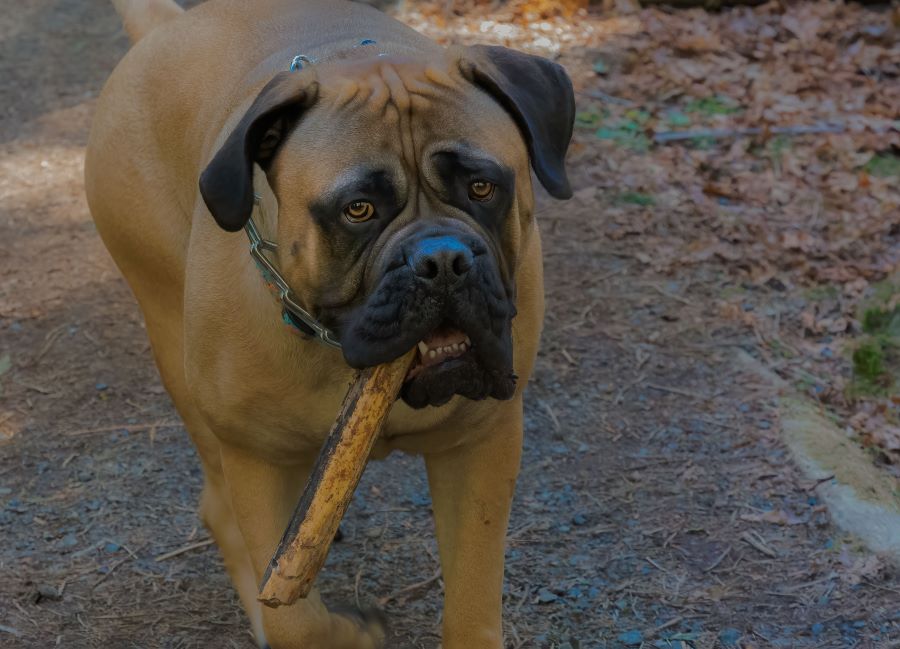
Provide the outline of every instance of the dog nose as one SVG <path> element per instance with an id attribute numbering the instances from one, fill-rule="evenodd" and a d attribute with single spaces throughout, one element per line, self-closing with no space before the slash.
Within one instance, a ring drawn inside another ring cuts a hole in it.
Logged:
<path id="1" fill-rule="evenodd" d="M 435 284 L 455 285 L 464 278 L 473 265 L 474 256 L 470 248 L 457 238 L 452 236 L 440 236 L 421 239 L 410 252 L 407 261 L 419 278 Z"/>

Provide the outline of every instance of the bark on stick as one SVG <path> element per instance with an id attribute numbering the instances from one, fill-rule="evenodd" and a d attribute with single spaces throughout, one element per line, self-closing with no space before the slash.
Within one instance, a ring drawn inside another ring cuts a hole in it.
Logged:
<path id="1" fill-rule="evenodd" d="M 329 549 L 365 467 L 370 453 L 416 354 L 413 350 L 395 361 L 361 371 L 351 385 L 338 416 L 319 455 L 307 485 L 264 575 L 258 600 L 271 607 L 289 605 L 309 594 L 315 578 L 325 561 Z"/>

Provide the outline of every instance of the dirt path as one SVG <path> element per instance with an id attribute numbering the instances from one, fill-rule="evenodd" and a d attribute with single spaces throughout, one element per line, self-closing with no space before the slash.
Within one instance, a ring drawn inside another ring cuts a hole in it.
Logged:
<path id="1" fill-rule="evenodd" d="M 577 197 L 568 205 L 542 200 L 539 216 L 545 235 L 548 311 L 543 349 L 528 401 L 526 454 L 509 536 L 506 606 L 508 646 L 552 648 L 649 647 L 837 647 L 879 649 L 900 645 L 900 579 L 880 561 L 832 526 L 812 484 L 800 479 L 779 439 L 772 391 L 733 362 L 736 347 L 753 351 L 758 340 L 744 324 L 718 317 L 713 300 L 739 284 L 712 257 L 668 275 L 653 269 L 659 239 L 639 236 L 616 237 L 618 217 L 639 221 L 639 200 L 616 201 L 637 176 L 651 182 L 658 169 L 581 131 L 572 159 Z M 0 18 L 0 349 L 0 647 L 252 647 L 248 628 L 214 549 L 194 512 L 201 478 L 192 450 L 155 373 L 137 307 L 94 232 L 82 194 L 81 169 L 93 98 L 127 45 L 105 0 L 27 0 Z M 395 647 L 437 647 L 440 587 L 424 471 L 418 459 L 397 456 L 368 470 L 321 582 L 329 601 L 381 602 L 394 622 Z M 582 47 L 563 48 L 563 59 L 583 85 L 593 59 Z M 668 149 L 649 156 L 650 161 L 673 155 Z"/>

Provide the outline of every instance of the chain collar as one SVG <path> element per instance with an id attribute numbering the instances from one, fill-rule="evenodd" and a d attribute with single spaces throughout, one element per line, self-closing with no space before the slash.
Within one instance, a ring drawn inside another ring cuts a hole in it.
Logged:
<path id="1" fill-rule="evenodd" d="M 250 254 L 260 269 L 266 281 L 277 294 L 277 298 L 283 307 L 283 316 L 286 323 L 292 325 L 310 335 L 323 345 L 339 349 L 341 345 L 334 333 L 324 326 L 313 316 L 297 303 L 293 292 L 289 285 L 266 254 L 266 252 L 277 253 L 277 244 L 262 237 L 251 215 L 244 228 L 250 242 Z M 258 211 L 262 212 L 262 205 L 259 194 L 254 194 L 254 203 Z"/>

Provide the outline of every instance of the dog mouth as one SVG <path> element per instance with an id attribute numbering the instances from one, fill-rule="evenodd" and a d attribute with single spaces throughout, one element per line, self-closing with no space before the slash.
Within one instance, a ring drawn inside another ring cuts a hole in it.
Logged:
<path id="1" fill-rule="evenodd" d="M 440 371 L 442 365 L 448 364 L 451 360 L 458 359 L 470 355 L 473 345 L 469 336 L 463 332 L 448 325 L 441 325 L 417 343 L 417 352 L 415 360 L 404 381 L 409 381 L 430 370 Z"/>

